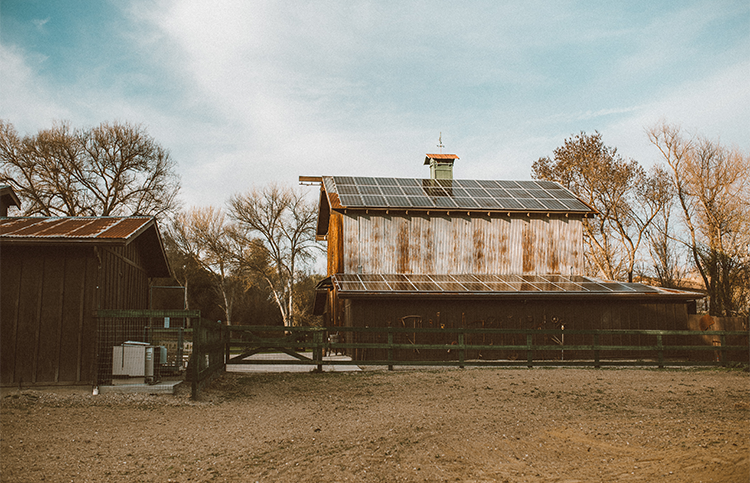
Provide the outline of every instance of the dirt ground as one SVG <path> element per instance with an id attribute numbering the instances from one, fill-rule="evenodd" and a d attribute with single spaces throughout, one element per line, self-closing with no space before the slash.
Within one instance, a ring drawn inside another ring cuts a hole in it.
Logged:
<path id="1" fill-rule="evenodd" d="M 129 481 L 415 482 L 419 481 L 504 482 L 608 482 L 613 481 L 750 482 L 750 374 L 739 370 L 555 369 L 496 369 L 474 368 L 325 373 L 227 374 L 216 380 L 198 402 L 189 400 L 189 387 L 180 388 L 176 396 L 134 395 L 14 390 L 3 392 L 0 420 L 2 424 L 0 478 L 3 482 L 78 481 Z"/>

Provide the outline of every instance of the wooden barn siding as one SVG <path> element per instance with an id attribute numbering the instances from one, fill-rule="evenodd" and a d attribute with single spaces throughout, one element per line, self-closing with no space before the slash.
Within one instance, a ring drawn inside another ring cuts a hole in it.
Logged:
<path id="1" fill-rule="evenodd" d="M 535 216 L 462 216 L 442 214 L 389 215 L 378 213 L 349 213 L 342 217 L 343 243 L 339 244 L 338 226 L 332 221 L 329 233 L 329 274 L 336 273 L 330 270 L 341 267 L 342 273 L 357 273 L 360 266 L 363 273 L 523 273 L 528 274 L 571 273 L 580 274 L 583 270 L 582 224 L 579 218 Z M 339 250 L 343 250 L 343 260 L 337 259 Z M 342 262 L 338 267 L 331 260 Z"/>
<path id="2" fill-rule="evenodd" d="M 2 286 L 2 332 L 0 343 L 1 376 L 3 385 L 57 383 L 72 384 L 93 381 L 92 364 L 93 348 L 96 341 L 96 327 L 92 312 L 97 264 L 90 249 L 66 247 L 45 248 L 3 246 L 2 251 Z"/>
<path id="3" fill-rule="evenodd" d="M 375 299 L 345 299 L 344 326 L 368 327 L 402 326 L 402 317 L 419 316 L 423 328 L 436 328 L 442 325 L 448 328 L 555 328 L 555 322 L 559 321 L 568 329 L 648 329 L 687 330 L 687 310 L 685 304 L 643 304 L 619 301 L 582 302 L 550 301 L 493 301 L 481 300 L 459 301 L 428 299 L 405 300 L 385 298 Z M 525 335 L 483 335 L 469 335 L 468 344 L 525 344 Z M 524 351 L 473 351 L 466 356 L 471 358 L 500 359 L 526 358 Z M 456 358 L 455 350 L 450 353 L 444 350 L 418 354 L 407 349 L 398 356 L 411 359 L 428 358 L 447 360 Z M 635 336 L 620 336 L 621 340 L 606 339 L 602 335 L 601 344 L 655 344 L 656 336 L 644 336 L 641 341 Z M 632 351 L 608 351 L 602 353 L 602 357 L 629 358 L 654 358 L 654 353 Z M 569 335 L 565 337 L 565 345 L 593 344 L 593 335 Z M 354 354 L 357 358 L 378 359 L 387 357 L 385 351 L 360 351 Z M 565 359 L 593 359 L 593 353 L 565 351 Z M 455 341 L 456 335 L 433 335 L 432 341 L 449 344 Z M 560 358 L 560 351 L 546 351 L 534 354 L 537 359 Z M 554 344 L 548 336 L 536 335 L 534 343 Z M 403 335 L 397 343 L 409 343 L 410 339 Z M 686 356 L 681 353 L 670 353 L 669 356 Z M 406 322 L 413 323 L 414 319 L 410 318 Z"/>
<path id="4" fill-rule="evenodd" d="M 86 384 L 94 382 L 97 372 L 97 352 L 107 359 L 111 359 L 111 348 L 97 347 L 99 329 L 106 340 L 122 343 L 126 335 L 142 333 L 143 321 L 102 320 L 98 329 L 94 311 L 98 308 L 148 308 L 148 279 L 143 271 L 137 269 L 112 253 L 118 253 L 140 264 L 141 260 L 135 246 L 117 247 L 99 251 L 101 262 L 91 247 L 58 246 L 54 247 L 2 246 L 0 254 L 3 260 L 0 264 L 0 381 L 1 385 L 36 384 Z M 97 286 L 103 287 L 97 294 Z"/>
<path id="5" fill-rule="evenodd" d="M 328 248 L 327 253 L 327 273 L 329 276 L 336 273 L 343 273 L 344 267 L 344 252 L 343 248 L 345 243 L 350 243 L 350 240 L 344 240 L 342 214 L 335 212 L 331 212 L 328 228 L 327 239 Z"/>

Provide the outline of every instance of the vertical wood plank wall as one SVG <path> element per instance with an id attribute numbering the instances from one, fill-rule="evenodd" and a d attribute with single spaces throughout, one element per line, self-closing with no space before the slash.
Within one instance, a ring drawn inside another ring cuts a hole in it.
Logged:
<path id="1" fill-rule="evenodd" d="M 496 214 L 489 216 L 450 215 L 437 213 L 408 215 L 402 214 L 389 215 L 379 212 L 375 214 L 353 213 L 341 215 L 341 225 L 332 215 L 329 236 L 329 273 L 357 273 L 360 269 L 364 273 L 496 273 L 541 274 L 558 273 L 567 275 L 583 273 L 583 234 L 580 216 L 554 216 L 515 214 L 510 217 Z"/>
<path id="2" fill-rule="evenodd" d="M 1 385 L 36 384 L 92 384 L 96 376 L 98 329 L 102 329 L 106 338 L 121 344 L 127 333 L 140 329 L 140 322 L 131 322 L 132 327 L 122 320 L 104 320 L 99 328 L 93 311 L 99 308 L 148 308 L 149 281 L 146 272 L 121 259 L 125 257 L 142 267 L 142 261 L 135 245 L 99 249 L 99 258 L 92 247 L 60 246 L 4 246 L 0 248 L 0 379 Z"/>

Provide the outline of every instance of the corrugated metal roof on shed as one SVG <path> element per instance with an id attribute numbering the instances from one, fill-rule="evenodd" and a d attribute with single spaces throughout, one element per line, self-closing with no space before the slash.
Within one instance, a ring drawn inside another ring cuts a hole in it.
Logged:
<path id="1" fill-rule="evenodd" d="M 0 219 L 0 239 L 11 240 L 55 239 L 75 241 L 94 240 L 129 240 L 153 222 L 153 218 L 147 217 L 76 217 L 54 218 L 28 217 L 30 218 L 10 218 Z"/>

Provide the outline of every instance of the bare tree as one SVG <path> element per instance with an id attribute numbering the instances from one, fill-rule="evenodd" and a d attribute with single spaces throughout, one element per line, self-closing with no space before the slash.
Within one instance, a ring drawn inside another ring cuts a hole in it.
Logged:
<path id="1" fill-rule="evenodd" d="M 660 191 L 663 187 L 658 181 L 658 172 L 646 173 L 636 161 L 623 159 L 614 148 L 604 145 L 601 134 L 596 131 L 592 136 L 582 132 L 574 137 L 565 140 L 564 145 L 554 150 L 554 158 L 541 158 L 532 165 L 532 178 L 558 181 L 598 211 L 598 216 L 584 219 L 585 240 L 587 245 L 587 265 L 610 279 L 619 279 L 625 276 L 632 282 L 638 251 L 645 238 L 648 227 L 654 220 L 668 196 Z"/>
<path id="2" fill-rule="evenodd" d="M 240 279 L 235 271 L 236 248 L 234 240 L 230 235 L 231 229 L 225 221 L 225 215 L 222 210 L 210 207 L 193 208 L 179 213 L 175 216 L 169 231 L 170 237 L 179 249 L 187 258 L 212 274 L 214 286 L 222 301 L 221 307 L 224 312 L 227 325 L 232 325 L 232 311 L 235 300 L 242 288 Z M 185 280 L 186 289 L 189 282 Z"/>
<path id="3" fill-rule="evenodd" d="M 0 120 L 0 182 L 11 185 L 24 201 L 24 215 L 66 216 L 147 215 L 161 217 L 177 208 L 177 196 L 180 186 L 174 163 L 167 152 L 139 125 L 107 123 L 88 129 L 72 129 L 68 123 L 57 124 L 32 136 L 20 137 L 11 123 Z"/>
<path id="4" fill-rule="evenodd" d="M 316 209 L 315 205 L 306 200 L 302 193 L 277 185 L 270 185 L 263 188 L 252 190 L 245 194 L 232 196 L 230 200 L 230 215 L 236 222 L 234 235 L 239 244 L 250 249 L 246 249 L 240 261 L 244 269 L 262 278 L 270 287 L 286 327 L 295 325 L 295 287 L 298 270 L 321 248 L 315 241 Z"/>
<path id="5" fill-rule="evenodd" d="M 750 269 L 748 257 L 750 246 L 750 179 L 747 174 L 750 170 L 750 156 L 703 137 L 686 134 L 678 127 L 662 122 L 648 129 L 648 137 L 652 144 L 657 147 L 669 167 L 673 185 L 681 212 L 686 235 L 684 242 L 690 251 L 693 262 L 701 277 L 709 295 L 711 315 L 735 315 L 748 311 L 748 281 Z"/>

